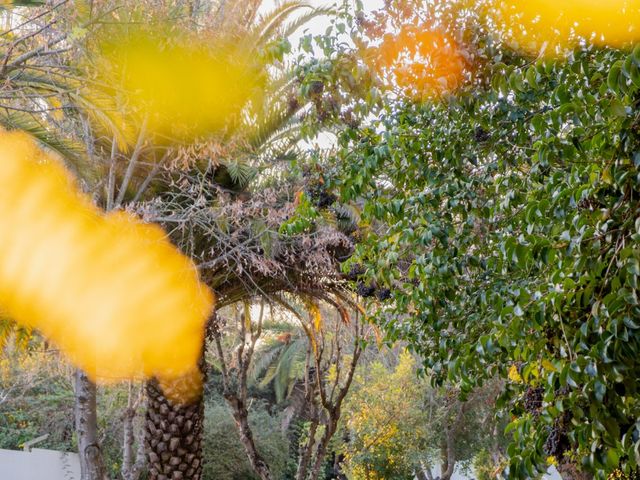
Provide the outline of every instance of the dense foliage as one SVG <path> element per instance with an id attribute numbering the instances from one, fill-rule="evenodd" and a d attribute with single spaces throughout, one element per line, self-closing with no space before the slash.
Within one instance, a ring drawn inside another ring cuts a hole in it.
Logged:
<path id="1" fill-rule="evenodd" d="M 258 478 L 253 471 L 239 438 L 232 416 L 223 399 L 219 398 L 208 401 L 205 408 L 205 417 L 206 421 L 204 451 L 205 464 L 203 474 L 204 480 L 227 480 L 254 479 Z M 253 429 L 257 446 L 263 456 L 268 458 L 275 478 L 288 478 L 295 466 L 289 450 L 290 446 L 288 438 L 281 431 L 279 419 L 269 414 L 264 405 L 256 401 L 251 410 L 249 419 Z"/>
<path id="2" fill-rule="evenodd" d="M 389 366 L 380 357 L 360 370 L 355 379 L 353 390 L 345 407 L 343 433 L 343 444 L 338 447 L 343 456 L 342 469 L 352 480 L 403 479 L 425 478 L 427 470 L 435 478 L 440 471 L 440 478 L 444 478 L 443 459 L 452 459 L 457 470 L 465 466 L 482 448 L 489 457 L 485 462 L 491 465 L 494 459 L 490 453 L 499 456 L 502 443 L 498 425 L 494 423 L 493 412 L 495 393 L 501 387 L 494 383 L 481 390 L 466 402 L 460 402 L 454 389 L 446 387 L 432 388 L 427 380 L 416 375 L 416 359 L 407 352 L 401 352 Z M 447 443 L 448 431 L 452 442 Z"/>
<path id="3" fill-rule="evenodd" d="M 640 269 L 639 173 L 640 155 L 638 104 L 640 100 L 640 47 L 630 52 L 585 47 L 560 60 L 522 58 L 507 49 L 477 44 L 487 60 L 460 92 L 423 105 L 401 96 L 392 98 L 366 129 L 345 129 L 335 170 L 326 172 L 346 200 L 363 203 L 363 224 L 370 226 L 355 260 L 364 264 L 369 281 L 391 288 L 393 295 L 376 317 L 392 339 L 403 338 L 425 358 L 425 367 L 441 379 L 457 381 L 466 392 L 490 378 L 512 371 L 512 379 L 501 403 L 515 415 L 508 429 L 512 434 L 510 477 L 525 478 L 545 469 L 545 460 L 579 464 L 601 477 L 620 465 L 626 472 L 640 464 L 640 407 L 637 392 L 640 313 L 637 292 Z M 522 403 L 530 389 L 539 389 L 543 397 L 532 410 Z"/>
<path id="4" fill-rule="evenodd" d="M 345 435 L 350 441 L 345 445 L 344 460 L 344 467 L 354 479 L 382 479 L 386 478 L 413 479 L 417 469 L 421 468 L 420 461 L 424 461 L 433 445 L 428 442 L 431 427 L 428 423 L 428 412 L 423 409 L 422 387 L 418 381 L 413 370 L 413 359 L 408 355 L 402 355 L 398 366 L 390 371 L 380 362 L 370 365 L 366 372 L 362 372 L 356 377 L 354 392 L 345 408 Z"/>
<path id="5" fill-rule="evenodd" d="M 74 392 L 72 378 L 73 368 L 60 358 L 57 351 L 44 349 L 42 343 L 32 339 L 28 351 L 14 349 L 12 341 L 4 353 L 4 358 L 0 359 L 0 431 L 0 449 L 21 450 L 25 443 L 41 436 L 48 435 L 46 439 L 38 443 L 33 447 L 63 451 L 77 451 L 77 437 L 74 430 L 73 413 L 73 402 Z M 97 409 L 100 419 L 100 428 L 102 435 L 102 445 L 106 468 L 110 476 L 114 478 L 118 475 L 122 463 L 121 440 L 123 433 L 122 418 L 126 407 L 127 395 L 126 387 L 122 385 L 101 388 Z"/>

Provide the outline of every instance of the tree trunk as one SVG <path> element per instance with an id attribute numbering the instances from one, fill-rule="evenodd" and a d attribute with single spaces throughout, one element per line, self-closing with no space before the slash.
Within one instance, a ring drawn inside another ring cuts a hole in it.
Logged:
<path id="1" fill-rule="evenodd" d="M 311 476 L 311 480 L 317 480 L 320 476 L 320 470 L 327 454 L 329 443 L 334 434 L 337 429 L 337 423 L 340 416 L 339 410 L 336 412 L 331 412 L 329 423 L 325 427 L 325 432 L 318 446 L 316 453 L 315 460 Z"/>
<path id="2" fill-rule="evenodd" d="M 202 446 L 204 411 L 204 400 L 202 390 L 196 397 L 185 403 L 175 403 L 168 398 L 160 387 L 157 379 L 147 382 L 146 390 L 148 403 L 145 424 L 145 442 L 150 480 L 201 480 L 203 464 Z"/>
<path id="3" fill-rule="evenodd" d="M 445 437 L 441 446 L 442 464 L 440 480 L 450 480 L 455 470 L 455 465 L 457 460 L 456 447 L 456 438 L 463 420 L 467 403 L 463 402 L 456 402 L 454 407 L 457 411 L 452 422 L 445 426 Z"/>
<path id="4" fill-rule="evenodd" d="M 81 371 L 76 369 L 75 376 L 75 404 L 74 408 L 75 422 L 77 436 L 81 470 L 81 480 L 103 480 L 105 477 L 105 470 L 98 438 L 96 402 L 96 385 Z"/>
<path id="5" fill-rule="evenodd" d="M 136 438 L 134 421 L 138 414 L 138 403 L 143 392 L 139 391 L 138 398 L 134 403 L 133 396 L 133 386 L 130 381 L 129 387 L 127 407 L 123 419 L 123 449 L 121 473 L 123 480 L 138 480 L 140 477 L 146 465 L 146 461 L 144 441 L 144 428 L 141 429 Z M 134 454 L 134 445 L 137 440 L 137 447 Z"/>
<path id="6" fill-rule="evenodd" d="M 426 474 L 422 469 L 418 469 L 416 473 L 416 476 L 418 480 L 429 480 Z"/>
<path id="7" fill-rule="evenodd" d="M 424 464 L 424 462 L 420 462 L 420 467 L 416 475 L 418 478 L 418 480 L 434 480 L 433 477 L 431 470 L 431 466 L 427 465 Z"/>
<path id="8" fill-rule="evenodd" d="M 303 452 L 300 456 L 297 468 L 296 480 L 306 480 L 307 475 L 315 442 L 315 437 L 318 425 L 318 422 L 316 418 L 313 418 L 310 427 L 309 438 L 304 448 Z"/>
<path id="9" fill-rule="evenodd" d="M 268 465 L 257 450 L 251 429 L 248 422 L 248 410 L 242 401 L 233 395 L 226 395 L 227 402 L 231 408 L 232 414 L 238 430 L 239 436 L 251 465 L 256 474 L 263 480 L 272 480 L 272 476 Z"/>
<path id="10" fill-rule="evenodd" d="M 446 441 L 442 444 L 440 453 L 441 455 L 441 469 L 440 480 L 449 480 L 450 475 L 447 475 L 450 469 L 449 458 L 449 453 L 448 442 Z M 447 431 L 447 438 L 449 434 Z"/>

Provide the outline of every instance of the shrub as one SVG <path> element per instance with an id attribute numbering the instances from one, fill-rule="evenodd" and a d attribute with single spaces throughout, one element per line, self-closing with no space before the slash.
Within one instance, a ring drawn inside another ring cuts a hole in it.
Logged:
<path id="1" fill-rule="evenodd" d="M 230 411 L 222 399 L 212 399 L 207 402 L 205 411 L 204 466 L 204 480 L 248 480 L 257 479 L 251 468 L 245 452 L 239 438 L 238 432 Z M 290 459 L 289 442 L 286 437 L 281 431 L 279 418 L 269 414 L 263 404 L 258 404 L 251 407 L 249 418 L 257 447 L 263 458 L 267 459 L 274 478 L 285 479 L 290 472 L 294 460 Z"/>

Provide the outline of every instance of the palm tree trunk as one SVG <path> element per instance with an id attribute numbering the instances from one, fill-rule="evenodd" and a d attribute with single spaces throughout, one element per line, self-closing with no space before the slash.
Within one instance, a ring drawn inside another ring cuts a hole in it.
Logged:
<path id="1" fill-rule="evenodd" d="M 204 400 L 202 391 L 187 403 L 175 403 L 166 396 L 156 379 L 152 379 L 147 384 L 146 388 L 148 404 L 145 422 L 145 441 L 150 480 L 201 480 L 202 476 L 203 460 L 202 449 L 204 410 Z"/>
<path id="2" fill-rule="evenodd" d="M 103 480 L 105 477 L 105 470 L 101 451 L 98 439 L 96 400 L 96 386 L 87 376 L 84 372 L 76 369 L 75 376 L 75 401 L 74 412 L 80 462 L 81 470 L 81 480 Z"/>

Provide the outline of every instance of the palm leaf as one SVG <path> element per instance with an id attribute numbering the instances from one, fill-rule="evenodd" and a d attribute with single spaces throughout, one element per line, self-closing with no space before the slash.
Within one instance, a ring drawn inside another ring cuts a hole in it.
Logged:
<path id="1" fill-rule="evenodd" d="M 343 232 L 351 232 L 356 230 L 360 221 L 361 214 L 358 208 L 354 205 L 336 204 L 333 209 L 336 221 L 336 225 L 339 230 Z"/>
<path id="2" fill-rule="evenodd" d="M 283 26 L 281 34 L 285 38 L 290 36 L 302 27 L 318 16 L 326 16 L 333 15 L 336 13 L 334 9 L 330 8 L 322 7 L 320 8 L 314 8 L 313 11 L 307 13 L 302 15 L 294 20 Z"/>
<path id="3" fill-rule="evenodd" d="M 291 14 L 301 9 L 305 8 L 314 9 L 309 3 L 292 0 L 284 3 L 267 14 L 261 17 L 258 23 L 252 29 L 250 35 L 256 39 L 256 46 L 262 46 L 269 42 L 274 34 L 283 26 Z"/>
<path id="4" fill-rule="evenodd" d="M 276 395 L 276 400 L 280 403 L 285 400 L 291 382 L 297 380 L 293 374 L 295 361 L 304 361 L 304 355 L 301 359 L 299 354 L 305 350 L 302 348 L 305 343 L 299 340 L 290 343 L 283 351 L 279 358 L 275 374 L 273 381 L 274 391 Z"/>
<path id="5" fill-rule="evenodd" d="M 42 122 L 38 117 L 33 114 L 25 112 L 13 112 L 5 110 L 0 110 L 0 125 L 7 130 L 22 130 L 34 137 L 44 148 L 51 150 L 57 153 L 74 172 L 79 178 L 88 179 L 94 178 L 95 173 L 88 162 L 82 145 L 75 141 L 61 137 L 48 125 Z"/>
<path id="6" fill-rule="evenodd" d="M 295 113 L 283 108 L 275 109 L 264 118 L 257 122 L 248 134 L 247 139 L 247 143 L 255 150 L 261 150 L 265 145 L 272 142 L 269 141 L 280 132 L 288 128 L 295 118 Z"/>
<path id="7" fill-rule="evenodd" d="M 2 0 L 0 3 L 0 10 L 12 7 L 20 6 L 29 7 L 38 7 L 43 5 L 46 3 L 45 0 Z"/>
<path id="8" fill-rule="evenodd" d="M 4 316 L 0 315 L 0 357 L 8 341 L 13 338 L 17 346 L 25 350 L 29 341 L 33 335 L 32 329 L 23 326 Z"/>
<path id="9" fill-rule="evenodd" d="M 225 162 L 223 163 L 227 169 L 229 175 L 234 184 L 243 189 L 247 186 L 257 173 L 254 167 L 250 165 L 237 161 L 232 162 Z"/>
<path id="10" fill-rule="evenodd" d="M 125 151 L 135 136 L 132 128 L 126 120 L 120 109 L 118 109 L 114 100 L 115 92 L 107 92 L 103 86 L 85 82 L 74 76 L 67 76 L 51 74 L 44 75 L 30 71 L 28 68 L 9 78 L 13 89 L 26 88 L 35 93 L 47 96 L 52 94 L 60 96 L 67 95 L 73 106 L 87 114 L 99 128 L 104 129 L 109 137 L 115 138 L 120 148 Z"/>
<path id="11" fill-rule="evenodd" d="M 249 380 L 251 384 L 258 382 L 260 379 L 259 386 L 263 388 L 267 386 L 272 381 L 275 374 L 275 370 L 276 360 L 280 354 L 285 344 L 276 341 L 273 345 L 272 343 L 269 348 L 265 348 L 256 353 L 256 358 L 251 367 L 251 371 L 249 373 Z"/>

